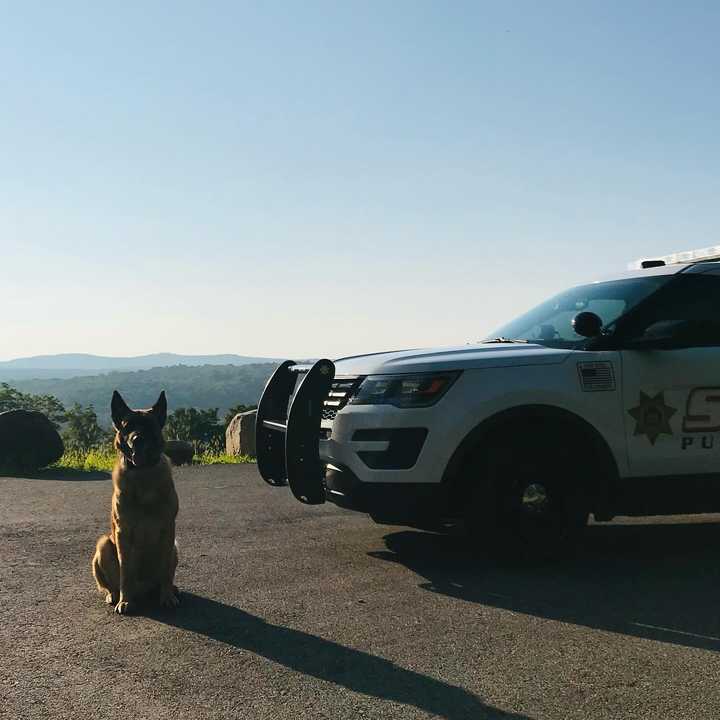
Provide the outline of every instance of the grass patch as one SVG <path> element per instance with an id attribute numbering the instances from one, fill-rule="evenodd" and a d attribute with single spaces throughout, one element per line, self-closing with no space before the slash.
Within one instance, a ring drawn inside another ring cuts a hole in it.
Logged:
<path id="1" fill-rule="evenodd" d="M 111 448 L 98 448 L 86 452 L 74 450 L 67 450 L 57 463 L 52 466 L 53 468 L 74 470 L 86 472 L 104 471 L 111 472 L 115 463 L 117 455 L 115 450 Z M 202 452 L 194 456 L 192 464 L 204 465 L 255 463 L 255 459 L 248 456 L 236 456 L 213 452 Z"/>
<path id="2" fill-rule="evenodd" d="M 255 459 L 246 455 L 239 456 L 229 455 L 223 453 L 206 452 L 194 455 L 193 464 L 209 465 L 226 464 L 233 464 L 256 463 Z"/>
<path id="3" fill-rule="evenodd" d="M 67 450 L 57 463 L 52 466 L 53 468 L 77 470 L 86 472 L 101 471 L 111 472 L 115 463 L 116 457 L 116 451 L 111 448 L 98 448 L 86 452 L 75 450 Z"/>

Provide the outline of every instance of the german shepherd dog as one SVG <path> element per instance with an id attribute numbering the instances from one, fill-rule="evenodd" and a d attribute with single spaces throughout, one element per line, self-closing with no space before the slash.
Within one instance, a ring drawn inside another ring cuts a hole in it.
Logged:
<path id="1" fill-rule="evenodd" d="M 106 595 L 104 600 L 120 614 L 131 614 L 142 604 L 149 601 L 173 609 L 179 604 L 178 590 L 173 583 L 178 560 L 175 542 L 175 521 L 178 510 L 178 501 L 168 460 L 163 453 L 164 442 L 162 432 L 167 417 L 167 404 L 164 390 L 152 408 L 145 410 L 131 410 L 117 391 L 112 395 L 111 412 L 116 434 L 114 444 L 118 454 L 112 475 L 113 487 L 110 524 L 110 533 L 99 538 L 92 562 L 93 574 L 99 590 Z"/>

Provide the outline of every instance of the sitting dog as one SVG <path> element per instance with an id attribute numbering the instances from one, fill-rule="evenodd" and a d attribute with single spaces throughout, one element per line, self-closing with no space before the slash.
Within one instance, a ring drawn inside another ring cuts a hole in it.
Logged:
<path id="1" fill-rule="evenodd" d="M 178 591 L 173 582 L 178 560 L 175 542 L 175 521 L 178 510 L 178 502 L 169 462 L 164 454 L 162 430 L 167 417 L 167 404 L 164 390 L 151 410 L 131 410 L 116 390 L 111 403 L 112 419 L 116 434 L 114 443 L 118 456 L 112 475 L 113 485 L 110 534 L 99 537 L 92 563 L 92 569 L 99 590 L 105 594 L 105 600 L 120 614 L 131 614 L 142 603 L 149 601 L 174 609 L 179 603 Z"/>

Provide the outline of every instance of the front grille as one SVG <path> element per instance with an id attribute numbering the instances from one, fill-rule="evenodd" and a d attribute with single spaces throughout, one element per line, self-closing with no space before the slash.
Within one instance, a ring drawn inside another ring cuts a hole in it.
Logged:
<path id="1" fill-rule="evenodd" d="M 337 414 L 348 402 L 356 390 L 360 383 L 362 378 L 356 377 L 338 377 L 333 382 L 329 394 L 323 404 L 322 417 L 323 420 L 334 420 Z"/>

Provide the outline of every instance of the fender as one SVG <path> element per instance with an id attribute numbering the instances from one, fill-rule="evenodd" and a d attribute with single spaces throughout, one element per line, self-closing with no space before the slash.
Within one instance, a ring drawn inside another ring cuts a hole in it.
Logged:
<path id="1" fill-rule="evenodd" d="M 505 425 L 516 427 L 526 424 L 540 424 L 543 430 L 562 427 L 562 431 L 567 435 L 574 435 L 574 439 L 587 448 L 587 467 L 592 469 L 594 475 L 593 486 L 595 513 L 598 519 L 611 519 L 613 501 L 616 496 L 619 479 L 618 467 L 609 445 L 599 431 L 586 420 L 572 412 L 558 407 L 538 404 L 534 405 L 518 406 L 504 410 L 484 420 L 468 433 L 455 450 L 446 467 L 441 482 L 449 488 L 462 483 L 462 470 L 471 455 Z"/>

